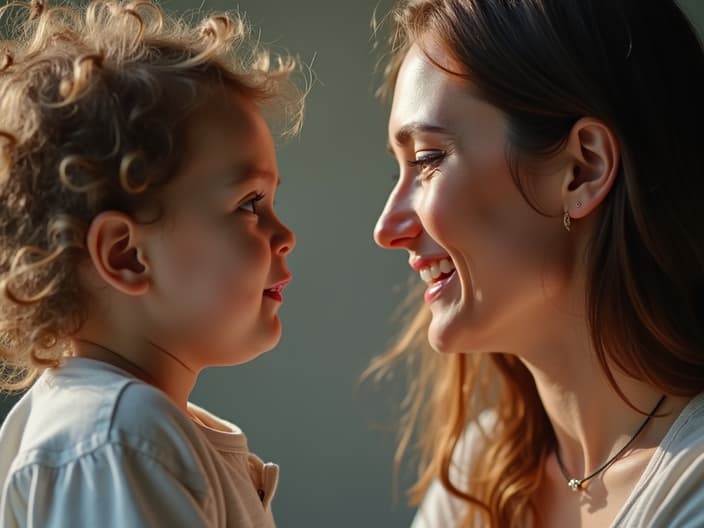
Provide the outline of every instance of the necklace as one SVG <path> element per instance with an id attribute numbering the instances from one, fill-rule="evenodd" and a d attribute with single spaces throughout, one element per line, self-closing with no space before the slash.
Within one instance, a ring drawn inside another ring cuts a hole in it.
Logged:
<path id="1" fill-rule="evenodd" d="M 562 474 L 571 490 L 576 491 L 582 489 L 582 484 L 591 479 L 603 471 L 616 461 L 636 439 L 646 426 L 664 401 L 666 397 L 664 394 L 658 401 L 653 409 L 627 443 L 611 458 L 596 470 L 590 474 L 580 479 L 570 477 L 560 457 L 559 449 L 555 449 L 555 456 Z"/>

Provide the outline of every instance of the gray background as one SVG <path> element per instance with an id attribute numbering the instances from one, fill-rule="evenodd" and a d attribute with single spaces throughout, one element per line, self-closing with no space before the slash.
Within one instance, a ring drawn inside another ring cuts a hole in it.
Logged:
<path id="1" fill-rule="evenodd" d="M 375 8 L 382 14 L 388 12 L 392 0 L 257 0 L 234 2 L 207 0 L 201 4 L 204 11 L 239 8 L 260 31 L 262 41 L 275 49 L 291 51 L 311 63 L 318 79 L 310 95 L 302 136 L 282 146 L 278 156 L 283 183 L 276 198 L 280 215 L 298 234 L 298 245 L 289 260 L 294 277 L 281 312 L 285 336 L 277 348 L 249 365 L 205 371 L 191 400 L 240 425 L 247 432 L 252 447 L 265 459 L 278 462 L 283 468 L 274 508 L 280 527 L 401 527 L 409 525 L 412 513 L 406 506 L 403 490 L 413 472 L 408 468 L 402 476 L 396 500 L 392 493 L 392 456 L 396 438 L 392 418 L 401 394 L 400 386 L 359 385 L 359 376 L 371 358 L 385 349 L 395 329 L 390 315 L 400 300 L 409 274 L 403 253 L 390 254 L 375 247 L 371 239 L 372 227 L 390 189 L 395 165 L 385 152 L 387 108 L 372 98 L 376 83 L 371 74 L 377 57 L 371 53 L 370 19 Z M 681 3 L 704 30 L 704 0 L 685 0 Z M 197 10 L 201 5 L 173 0 L 163 5 L 178 12 Z M 0 398 L 0 418 L 14 400 Z"/>

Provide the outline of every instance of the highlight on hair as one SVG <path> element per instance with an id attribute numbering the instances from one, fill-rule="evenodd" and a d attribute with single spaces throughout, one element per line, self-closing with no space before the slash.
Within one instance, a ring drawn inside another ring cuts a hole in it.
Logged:
<path id="1" fill-rule="evenodd" d="M 507 157 L 520 191 L 540 174 L 531 170 L 561 147 L 575 122 L 586 115 L 604 121 L 618 137 L 623 158 L 615 185 L 599 211 L 600 222 L 585 258 L 589 269 L 585 311 L 597 357 L 610 382 L 625 401 L 612 373 L 615 368 L 670 395 L 692 396 L 704 390 L 704 220 L 699 202 L 704 193 L 704 156 L 700 153 L 700 127 L 704 120 L 704 54 L 697 35 L 674 0 L 651 2 L 622 0 L 400 0 L 385 21 L 391 23 L 381 96 L 391 95 L 404 56 L 412 44 L 439 43 L 462 70 L 445 72 L 471 81 L 475 90 L 504 114 L 508 126 Z M 430 349 L 426 336 L 431 313 L 424 306 L 410 320 L 395 346 L 373 361 L 365 375 L 382 378 L 404 358 L 411 377 L 396 458 L 397 465 L 409 446 L 417 446 L 421 453 L 419 477 L 409 496 L 417 505 L 433 480 L 438 478 L 449 493 L 464 500 L 468 511 L 462 526 L 518 527 L 541 519 L 530 502 L 539 485 L 545 459 L 555 447 L 555 437 L 529 371 L 517 357 L 507 354 L 442 356 Z M 468 481 L 451 482 L 450 471 L 456 446 L 467 427 L 481 427 L 479 417 L 488 411 L 495 419 L 474 456 Z M 416 292 L 409 296 L 411 307 L 423 304 Z"/>
<path id="2" fill-rule="evenodd" d="M 273 57 L 254 40 L 245 21 L 236 14 L 211 14 L 196 25 L 166 14 L 150 1 L 95 0 L 81 8 L 49 5 L 43 0 L 12 2 L 0 8 L 0 29 L 6 33 L 0 52 L 0 391 L 27 388 L 43 368 L 57 365 L 68 348 L 68 342 L 84 321 L 87 295 L 78 278 L 79 265 L 85 257 L 84 237 L 91 220 L 102 210 L 117 210 L 133 215 L 158 203 L 158 187 L 167 184 L 179 165 L 184 122 L 207 97 L 229 89 L 258 104 L 261 110 L 281 123 L 281 135 L 295 134 L 301 125 L 304 94 L 292 80 L 297 64 L 290 56 Z"/>

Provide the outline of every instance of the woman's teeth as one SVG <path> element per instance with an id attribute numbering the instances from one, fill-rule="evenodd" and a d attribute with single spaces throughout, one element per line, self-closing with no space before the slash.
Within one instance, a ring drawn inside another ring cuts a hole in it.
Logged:
<path id="1" fill-rule="evenodd" d="M 448 274 L 455 270 L 455 267 L 450 259 L 445 259 L 434 263 L 427 267 L 421 268 L 419 271 L 421 279 L 428 284 L 430 284 L 440 278 L 441 275 Z"/>

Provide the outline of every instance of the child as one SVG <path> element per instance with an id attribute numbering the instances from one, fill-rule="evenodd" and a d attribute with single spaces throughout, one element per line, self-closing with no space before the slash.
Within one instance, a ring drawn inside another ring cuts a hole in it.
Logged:
<path id="1" fill-rule="evenodd" d="M 0 14 L 16 28 L 2 62 L 0 77 L 0 331 L 1 389 L 12 390 L 33 385 L 11 412 L 0 431 L 0 526 L 35 526 L 188 526 L 273 527 L 270 505 L 279 471 L 250 453 L 242 431 L 186 401 L 199 373 L 205 367 L 246 362 L 276 345 L 281 331 L 277 312 L 290 277 L 285 258 L 295 245 L 294 235 L 276 218 L 272 202 L 279 182 L 272 137 L 259 109 L 265 103 L 292 119 L 291 131 L 299 125 L 302 97 L 289 82 L 294 62 L 282 59 L 274 69 L 254 45 L 246 48 L 246 28 L 238 17 L 210 16 L 198 28 L 168 17 L 147 0 L 124 3 L 108 0 L 91 2 L 85 9 L 48 7 L 43 0 L 7 5 Z"/>

